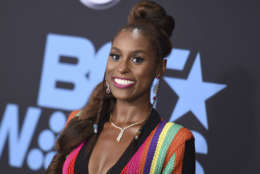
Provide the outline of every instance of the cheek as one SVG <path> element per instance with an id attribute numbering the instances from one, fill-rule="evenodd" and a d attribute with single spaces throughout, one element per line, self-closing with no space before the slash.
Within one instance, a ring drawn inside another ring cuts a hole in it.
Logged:
<path id="1" fill-rule="evenodd" d="M 141 69 L 142 70 L 136 72 L 136 76 L 138 77 L 139 83 L 143 86 L 151 85 L 152 82 L 155 76 L 154 77 L 154 72 L 150 70 L 152 69 L 150 68 L 145 68 Z"/>
<path id="2" fill-rule="evenodd" d="M 108 61 L 106 67 L 106 72 L 105 76 L 106 74 L 106 79 L 111 78 L 111 73 L 113 70 L 114 69 L 113 64 L 110 63 L 108 59 Z"/>

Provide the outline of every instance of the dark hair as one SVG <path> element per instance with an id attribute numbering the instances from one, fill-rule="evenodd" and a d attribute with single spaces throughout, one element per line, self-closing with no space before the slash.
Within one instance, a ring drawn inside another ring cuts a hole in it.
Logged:
<path id="1" fill-rule="evenodd" d="M 153 44 L 150 45 L 155 45 L 156 52 L 157 54 L 158 60 L 160 60 L 168 56 L 171 51 L 172 47 L 171 41 L 170 40 L 175 24 L 173 17 L 169 16 L 163 8 L 153 1 L 141 1 L 140 3 L 136 4 L 130 12 L 128 18 L 128 24 L 120 29 L 119 32 L 126 29 L 130 29 L 132 30 L 136 28 L 140 30 L 143 34 L 150 38 Z"/>
<path id="2" fill-rule="evenodd" d="M 62 173 L 62 167 L 67 155 L 84 140 L 88 139 L 87 151 L 86 154 L 90 152 L 94 146 L 97 140 L 98 134 L 94 134 L 93 129 L 93 123 L 99 124 L 101 120 L 108 116 L 106 115 L 113 110 L 115 99 L 111 94 L 107 95 L 105 91 L 106 87 L 105 80 L 101 81 L 93 91 L 87 104 L 82 110 L 80 117 L 73 118 L 63 130 L 56 143 L 55 148 L 57 152 L 47 170 L 47 174 L 53 174 Z M 122 27 L 120 31 L 124 29 L 131 29 L 138 28 L 154 42 L 156 46 L 157 54 L 160 59 L 165 57 L 169 54 L 171 50 L 171 46 L 170 37 L 174 28 L 174 22 L 173 18 L 167 15 L 165 11 L 161 6 L 156 3 L 152 1 L 142 1 L 134 6 L 130 12 L 128 19 L 128 23 L 126 26 Z"/>

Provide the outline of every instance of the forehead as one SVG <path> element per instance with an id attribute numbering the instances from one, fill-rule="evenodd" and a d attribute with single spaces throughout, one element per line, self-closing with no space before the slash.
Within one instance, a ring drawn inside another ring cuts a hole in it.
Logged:
<path id="1" fill-rule="evenodd" d="M 133 30 L 126 29 L 128 30 L 124 30 L 120 31 L 114 39 L 113 42 L 113 47 L 115 47 L 121 50 L 126 51 L 142 50 L 147 52 L 151 52 L 152 48 L 151 42 L 150 42 L 149 38 L 144 35 L 141 31 L 137 29 L 131 29 Z"/>

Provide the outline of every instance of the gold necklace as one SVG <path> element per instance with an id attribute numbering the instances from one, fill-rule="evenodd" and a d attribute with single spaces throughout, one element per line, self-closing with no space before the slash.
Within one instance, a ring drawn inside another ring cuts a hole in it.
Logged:
<path id="1" fill-rule="evenodd" d="M 112 126 L 120 130 L 120 133 L 118 135 L 116 140 L 117 140 L 118 143 L 121 139 L 125 130 L 136 125 L 143 123 L 145 120 L 143 120 L 139 122 L 134 123 L 122 128 L 122 127 L 119 126 L 112 122 L 111 117 L 112 117 L 112 113 L 110 116 L 110 120 L 109 120 Z"/>

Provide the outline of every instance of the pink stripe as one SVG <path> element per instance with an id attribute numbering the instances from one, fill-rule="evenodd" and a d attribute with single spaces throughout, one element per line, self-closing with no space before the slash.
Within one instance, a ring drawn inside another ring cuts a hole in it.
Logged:
<path id="1" fill-rule="evenodd" d="M 145 142 L 144 142 L 132 158 L 129 162 L 127 166 L 126 173 L 128 174 L 128 173 L 130 174 L 134 174 L 138 173 L 140 165 L 141 159 L 142 156 L 141 156 L 145 146 Z"/>
<path id="2" fill-rule="evenodd" d="M 70 166 L 72 161 L 75 157 L 76 156 L 77 156 L 80 150 L 84 144 L 86 142 L 81 143 L 76 149 L 75 149 L 69 154 L 65 161 L 63 165 L 63 170 L 62 174 L 71 174 L 73 173 L 69 173 L 69 166 Z M 75 165 L 73 164 L 72 164 L 73 166 Z"/>
<path id="3" fill-rule="evenodd" d="M 145 145 L 145 144 L 144 142 L 138 151 L 139 152 L 135 155 L 137 155 L 136 160 L 136 173 L 138 173 L 140 167 L 141 159 Z"/>

